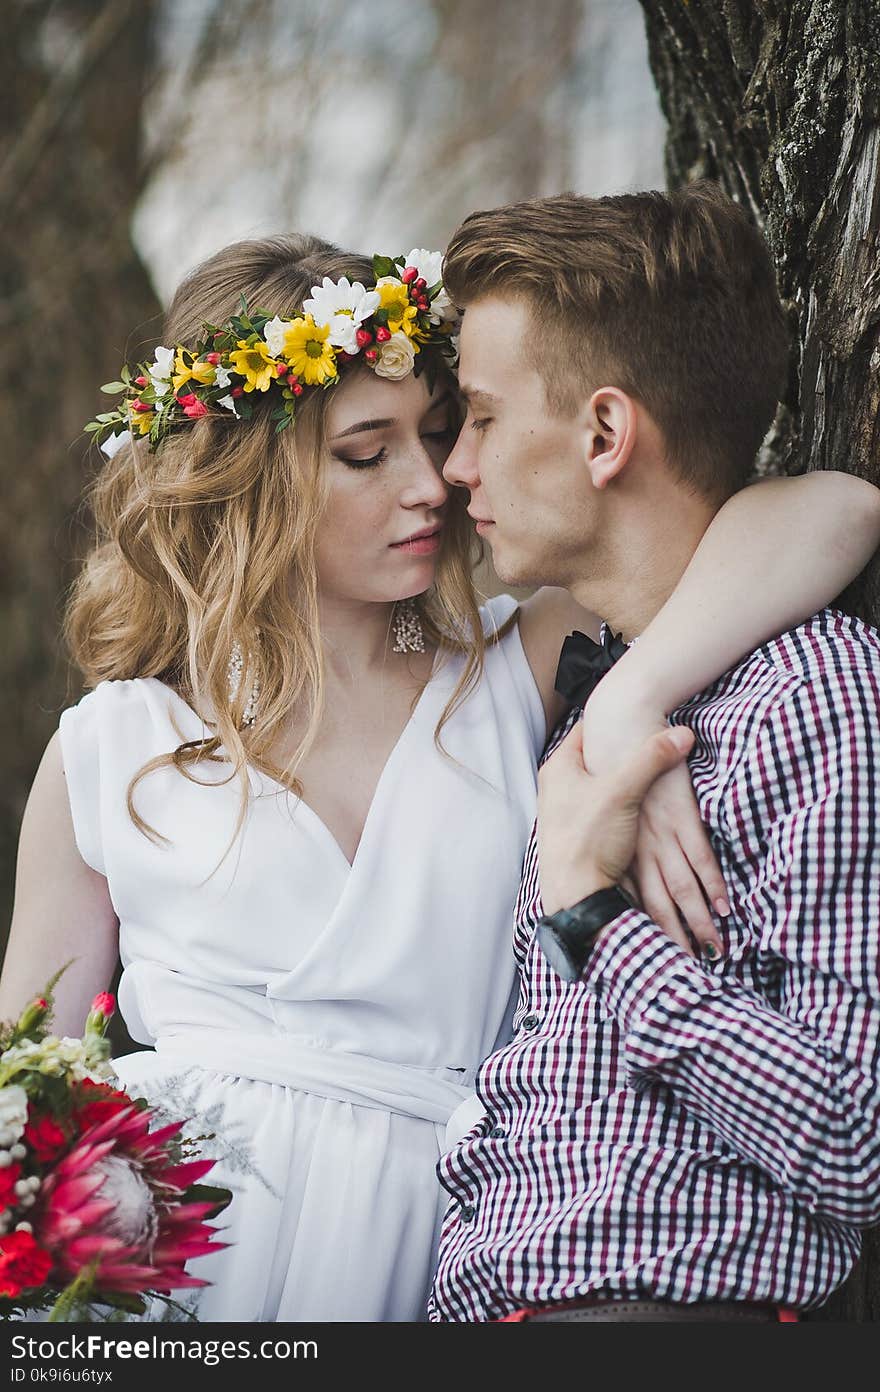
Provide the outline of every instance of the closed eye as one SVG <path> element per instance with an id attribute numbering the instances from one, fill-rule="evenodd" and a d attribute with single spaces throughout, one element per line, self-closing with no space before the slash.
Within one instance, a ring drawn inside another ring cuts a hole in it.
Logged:
<path id="1" fill-rule="evenodd" d="M 387 449 L 383 446 L 376 455 L 365 458 L 356 458 L 340 455 L 335 456 L 345 464 L 350 467 L 356 469 L 365 469 L 375 467 L 382 463 L 387 456 Z"/>
<path id="2" fill-rule="evenodd" d="M 486 418 L 474 419 L 471 424 L 471 428 L 476 431 L 484 431 L 493 419 L 488 417 Z"/>

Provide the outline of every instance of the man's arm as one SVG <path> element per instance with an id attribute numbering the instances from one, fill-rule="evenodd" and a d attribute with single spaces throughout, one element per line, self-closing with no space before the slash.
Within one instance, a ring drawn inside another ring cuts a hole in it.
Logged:
<path id="1" fill-rule="evenodd" d="M 599 995 L 624 1032 L 627 1063 L 635 1086 L 661 1083 L 740 1155 L 766 1171 L 807 1209 L 853 1225 L 880 1222 L 880 841 L 877 836 L 876 770 L 880 767 L 880 682 L 875 671 L 836 671 L 830 662 L 822 676 L 792 681 L 750 737 L 724 801 L 727 812 L 744 828 L 734 853 L 740 858 L 741 877 L 728 955 L 713 974 L 686 955 L 641 911 L 626 912 L 601 934 L 583 973 L 583 985 Z M 542 850 L 556 897 L 563 882 L 570 903 L 576 880 L 552 862 L 550 828 Z M 614 820 L 608 804 L 590 808 L 595 859 L 601 858 L 601 839 Z M 583 895 L 608 880 L 608 870 L 582 878 Z M 556 817 L 546 779 L 541 794 L 545 814 Z M 764 973 L 758 995 L 755 971 Z M 571 805 L 562 814 L 570 825 Z"/>

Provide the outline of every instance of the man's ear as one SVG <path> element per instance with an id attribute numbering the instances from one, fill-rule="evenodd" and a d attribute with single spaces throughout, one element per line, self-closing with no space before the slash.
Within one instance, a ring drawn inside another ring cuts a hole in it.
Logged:
<path id="1" fill-rule="evenodd" d="M 631 397 L 616 387 L 602 387 L 595 391 L 584 409 L 583 422 L 584 454 L 594 487 L 602 489 L 621 472 L 631 457 L 636 442 L 638 427 L 636 407 Z"/>

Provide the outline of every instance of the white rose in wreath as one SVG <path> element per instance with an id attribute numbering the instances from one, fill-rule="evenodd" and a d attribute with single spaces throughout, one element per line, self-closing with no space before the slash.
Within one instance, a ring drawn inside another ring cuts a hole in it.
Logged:
<path id="1" fill-rule="evenodd" d="M 413 371 L 415 352 L 413 344 L 404 332 L 396 330 L 382 346 L 375 368 L 376 375 L 392 380 L 400 380 Z"/>

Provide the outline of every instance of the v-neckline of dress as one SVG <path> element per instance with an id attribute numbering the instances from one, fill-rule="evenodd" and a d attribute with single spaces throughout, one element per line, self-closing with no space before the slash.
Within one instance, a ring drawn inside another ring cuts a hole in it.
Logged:
<path id="1" fill-rule="evenodd" d="M 355 850 L 354 857 L 350 861 L 333 833 L 315 809 L 302 797 L 296 798 L 298 806 L 304 809 L 339 859 L 349 875 L 353 872 L 358 861 L 386 777 L 413 723 L 426 695 L 439 673 L 442 649 L 438 647 L 435 653 L 430 674 L 380 771 Z M 206 722 L 173 687 L 157 678 L 151 678 L 165 690 L 169 692 L 187 712 L 205 728 Z M 296 796 L 289 787 L 255 765 L 247 763 L 248 770 L 271 784 L 280 792 Z"/>

